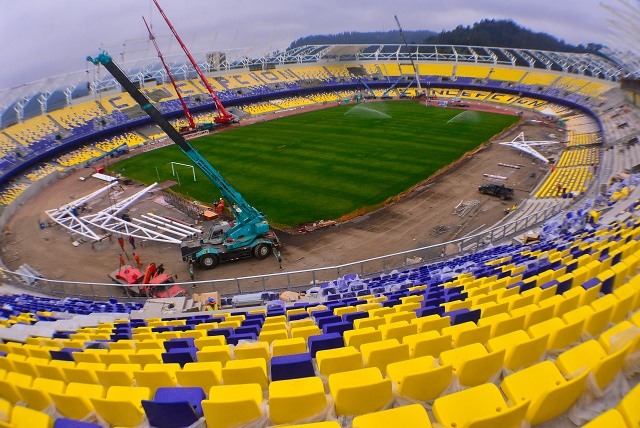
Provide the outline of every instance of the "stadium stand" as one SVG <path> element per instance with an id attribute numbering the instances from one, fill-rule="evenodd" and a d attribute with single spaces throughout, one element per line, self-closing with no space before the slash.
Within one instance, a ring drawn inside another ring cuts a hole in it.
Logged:
<path id="1" fill-rule="evenodd" d="M 516 241 L 478 249 L 451 258 L 368 277 L 346 275 L 315 287 L 317 296 L 301 302 L 246 309 L 227 307 L 211 313 L 186 313 L 175 317 L 139 319 L 143 304 L 32 296 L 24 293 L 0 297 L 0 407 L 1 422 L 17 427 L 24 420 L 35 426 L 84 426 L 137 426 L 145 420 L 166 422 L 168 426 L 189 426 L 199 422 L 213 428 L 254 422 L 261 426 L 313 422 L 309 427 L 389 427 L 399 420 L 419 426 L 522 426 L 569 419 L 571 424 L 593 426 L 638 425 L 638 363 L 640 348 L 640 287 L 639 262 L 640 212 L 639 177 L 631 174 L 579 208 L 566 210 L 540 227 L 540 241 L 526 245 Z M 627 154 L 618 150 L 601 151 L 600 140 L 616 131 L 591 116 L 535 97 L 485 88 L 466 89 L 445 87 L 429 89 L 439 97 L 483 100 L 538 111 L 551 108 L 565 124 L 568 142 L 554 169 L 533 196 L 543 200 L 585 192 L 595 167 Z M 6 128 L 0 138 L 3 155 L 15 151 L 14 141 L 37 152 L 36 144 L 62 127 L 73 132 L 106 114 L 110 123 L 127 123 L 134 101 L 119 93 L 93 103 L 81 104 Z M 420 63 L 420 75 L 438 78 L 455 76 L 522 84 L 516 90 L 542 85 L 548 95 L 565 92 L 599 98 L 611 89 L 610 85 L 564 75 L 501 67 Z M 252 73 L 226 74 L 210 79 L 216 90 L 239 89 L 268 91 L 253 85 L 351 77 L 346 67 L 312 65 Z M 357 90 L 319 88 L 318 93 L 301 95 L 269 93 L 269 98 L 247 103 L 236 93 L 239 108 L 252 115 L 313 104 L 353 98 Z M 132 148 L 146 141 L 136 132 L 125 132 L 56 158 L 61 166 L 73 167 L 125 144 Z M 365 63 L 366 73 L 391 78 L 413 74 L 404 63 Z M 9 205 L 30 185 L 19 180 L 2 189 L 0 204 Z M 44 163 L 25 175 L 32 183 L 58 169 L 55 165 Z M 606 222 L 590 211 L 595 202 L 605 207 Z M 174 112 L 174 92 L 158 100 Z M 184 81 L 198 93 L 205 93 L 202 84 Z M 632 116 L 615 116 L 619 120 L 633 124 Z M 372 91 L 380 97 L 385 88 Z M 209 114 L 198 120 L 212 121 Z"/>

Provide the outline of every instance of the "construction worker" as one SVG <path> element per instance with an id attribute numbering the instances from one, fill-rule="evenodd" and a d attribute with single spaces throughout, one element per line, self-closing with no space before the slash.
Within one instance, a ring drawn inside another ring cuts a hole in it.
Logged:
<path id="1" fill-rule="evenodd" d="M 189 273 L 192 284 L 192 288 L 196 288 L 197 286 L 194 281 L 195 281 L 195 276 L 194 265 L 193 261 L 190 261 L 189 264 Z"/>
<path id="2" fill-rule="evenodd" d="M 125 261 L 124 257 L 122 253 L 120 253 L 119 256 L 120 265 L 120 269 L 122 269 L 125 265 Z"/>
<path id="3" fill-rule="evenodd" d="M 129 241 L 134 250 L 136 249 L 135 242 L 135 240 L 133 236 L 131 235 L 129 235 Z"/>
<path id="4" fill-rule="evenodd" d="M 135 261 L 138 268 L 142 268 L 142 263 L 139 255 L 137 254 L 139 253 L 134 252 L 133 255 L 133 257 Z"/>
<path id="5" fill-rule="evenodd" d="M 159 264 L 156 271 L 157 275 L 161 275 L 165 270 L 163 263 Z"/>
<path id="6" fill-rule="evenodd" d="M 117 241 L 118 239 L 118 243 L 122 250 L 124 251 L 124 240 L 122 236 L 118 236 Z"/>

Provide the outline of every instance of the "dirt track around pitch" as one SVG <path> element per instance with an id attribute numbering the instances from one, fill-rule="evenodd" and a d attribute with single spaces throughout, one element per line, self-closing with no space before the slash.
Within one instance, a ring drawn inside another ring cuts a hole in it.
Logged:
<path id="1" fill-rule="evenodd" d="M 493 224 L 503 217 L 505 209 L 526 199 L 547 172 L 548 166 L 511 148 L 491 142 L 435 178 L 425 181 L 399 200 L 368 214 L 337 225 L 302 234 L 279 233 L 284 245 L 282 266 L 284 271 L 316 268 L 351 262 L 447 241 Z M 82 168 L 48 187 L 35 197 L 25 202 L 6 226 L 2 239 L 2 258 L 8 268 L 14 270 L 24 263 L 28 263 L 45 277 L 64 281 L 109 282 L 108 273 L 119 267 L 119 247 L 116 238 L 93 245 L 89 242 L 72 245 L 74 240 L 67 230 L 57 225 L 40 230 L 39 222 L 46 219 L 45 210 L 58 207 L 104 186 L 104 182 L 91 178 L 81 181 L 80 177 L 90 177 L 93 168 Z M 264 260 L 248 259 L 220 265 L 211 271 L 197 269 L 196 280 L 222 279 L 281 272 L 274 257 Z M 144 262 L 163 263 L 167 272 L 177 276 L 177 281 L 188 281 L 188 266 L 181 261 L 180 246 L 147 241 L 142 248 L 139 241 L 136 249 Z M 558 130 L 528 121 L 537 116 L 526 112 L 521 122 L 499 138 L 499 142 L 510 140 L 523 130 L 529 140 L 543 140 Z M 129 210 L 132 217 L 149 212 L 179 218 L 187 218 L 175 209 L 162 204 L 160 192 L 153 192 Z M 496 197 L 480 195 L 477 186 L 491 181 L 484 174 L 507 176 L 506 185 L 516 189 L 514 201 L 502 201 Z M 117 199 L 128 196 L 142 188 L 137 186 L 124 186 L 123 193 L 107 196 L 91 204 L 94 212 L 104 208 Z M 478 208 L 462 218 L 451 213 L 461 201 L 479 200 Z M 475 108 L 506 113 L 505 109 L 494 106 L 471 106 Z M 298 110 L 269 116 L 269 119 L 302 112 Z M 211 291 L 213 286 L 199 285 L 197 292 Z M 237 288 L 218 289 L 223 294 L 237 292 Z M 520 169 L 499 166 L 498 163 L 520 165 Z M 127 256 L 131 257 L 133 249 L 126 241 Z M 261 289 L 261 284 L 256 284 L 256 289 Z M 242 126 L 250 124 L 248 119 Z"/>

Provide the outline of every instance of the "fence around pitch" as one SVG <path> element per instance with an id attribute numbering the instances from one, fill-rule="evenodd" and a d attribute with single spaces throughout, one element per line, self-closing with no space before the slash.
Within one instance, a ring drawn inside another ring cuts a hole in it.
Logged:
<path id="1" fill-rule="evenodd" d="M 446 242 L 354 262 L 327 267 L 215 280 L 197 281 L 198 292 L 218 291 L 224 296 L 265 291 L 281 291 L 286 290 L 303 291 L 317 284 L 339 278 L 346 274 L 357 274 L 361 277 L 371 277 L 397 270 L 410 268 L 480 250 L 490 244 L 502 242 L 518 234 L 528 231 L 561 212 L 564 207 L 559 203 L 527 216 L 473 235 Z M 0 268 L 4 283 L 23 289 L 56 297 L 83 298 L 97 300 L 115 297 L 120 301 L 143 301 L 150 297 L 135 297 L 127 294 L 126 289 L 132 286 L 108 283 L 74 282 L 48 279 L 26 275 Z M 178 284 L 190 290 L 192 282 L 170 284 L 166 287 Z"/>

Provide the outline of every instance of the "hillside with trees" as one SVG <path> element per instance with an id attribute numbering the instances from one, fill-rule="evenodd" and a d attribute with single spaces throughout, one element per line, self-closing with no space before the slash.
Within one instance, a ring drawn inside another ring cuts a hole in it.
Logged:
<path id="1" fill-rule="evenodd" d="M 372 32 L 344 32 L 336 34 L 322 35 L 311 35 L 299 38 L 291 43 L 290 48 L 307 45 L 342 44 L 398 44 L 402 43 L 402 39 L 398 31 L 376 31 Z M 436 34 L 435 32 L 426 30 L 420 31 L 405 31 L 405 36 L 409 44 L 423 44 L 425 39 Z"/>
<path id="2" fill-rule="evenodd" d="M 436 33 L 428 30 L 418 31 L 405 31 L 405 35 L 409 44 L 430 44 L 463 45 L 515 48 L 571 52 L 596 52 L 603 46 L 595 43 L 590 43 L 586 45 L 572 45 L 544 32 L 536 32 L 522 26 L 511 20 L 486 19 L 469 26 L 461 25 L 452 30 Z M 377 31 L 375 32 L 345 32 L 337 34 L 321 35 L 311 35 L 300 38 L 291 43 L 290 48 L 306 45 L 343 44 L 402 44 L 402 39 L 398 31 Z"/>

